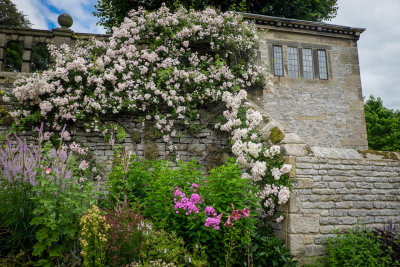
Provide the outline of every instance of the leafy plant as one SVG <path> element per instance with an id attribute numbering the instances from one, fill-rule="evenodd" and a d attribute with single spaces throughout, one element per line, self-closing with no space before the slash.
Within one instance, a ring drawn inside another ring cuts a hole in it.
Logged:
<path id="1" fill-rule="evenodd" d="M 164 229 L 169 232 L 176 232 L 178 236 L 182 237 L 186 245 L 192 250 L 199 246 L 204 247 L 210 263 L 217 264 L 226 264 L 226 253 L 230 254 L 228 259 L 234 259 L 237 252 L 242 253 L 242 249 L 250 246 L 250 234 L 254 229 L 255 213 L 258 198 L 254 195 L 257 188 L 251 185 L 251 180 L 241 178 L 240 168 L 233 159 L 224 165 L 210 171 L 210 175 L 206 178 L 200 170 L 200 166 L 194 161 L 186 163 L 180 162 L 174 167 L 168 162 L 159 160 L 151 162 L 132 158 L 128 165 L 124 159 L 119 165 L 114 167 L 110 175 L 112 179 L 107 183 L 110 190 L 111 198 L 121 201 L 126 197 L 129 201 L 134 200 L 140 202 L 144 217 L 151 219 L 156 227 Z M 133 185 L 127 191 L 123 184 Z M 146 186 L 136 187 L 137 184 Z"/>
<path id="2" fill-rule="evenodd" d="M 97 206 L 93 205 L 87 212 L 88 213 L 81 217 L 80 223 L 81 231 L 80 235 L 81 255 L 83 258 L 83 266 L 104 266 L 106 263 L 106 250 L 108 231 L 110 229 L 110 225 L 106 222 L 106 218 L 100 214 L 100 210 Z"/>
<path id="3" fill-rule="evenodd" d="M 392 261 L 391 266 L 400 266 L 400 233 L 395 225 L 390 220 L 388 224 L 382 229 L 376 228 L 372 230 L 374 240 L 380 243 L 385 255 L 390 256 Z"/>
<path id="4" fill-rule="evenodd" d="M 42 144 L 43 136 L 42 127 L 39 131 L 39 141 L 37 145 L 30 146 L 17 137 L 14 143 L 8 136 L 6 148 L 0 148 L 0 166 L 3 170 L 0 174 L 0 199 L 4 200 L 2 208 L 0 210 L 2 227 L 7 233 L 5 237 L 1 236 L 3 247 L 0 248 L 8 253 L 23 251 L 28 255 L 41 259 L 37 264 L 48 264 L 53 260 L 72 249 L 78 240 L 79 220 L 81 216 L 96 199 L 93 187 L 84 176 L 84 171 L 76 166 L 75 156 L 68 151 L 68 147 L 61 144 L 59 149 L 54 149 L 50 143 Z"/>
<path id="5" fill-rule="evenodd" d="M 267 225 L 265 221 L 259 220 L 257 224 L 256 230 L 252 236 L 252 249 L 253 263 L 255 267 L 270 266 L 276 267 L 283 266 L 296 266 L 296 263 L 291 255 L 289 249 L 288 251 L 286 247 L 284 241 L 276 237 L 275 236 L 271 228 Z"/>
<path id="6" fill-rule="evenodd" d="M 344 234 L 337 234 L 336 236 L 327 238 L 326 249 L 327 256 L 325 260 L 328 266 L 387 266 L 391 264 L 391 259 L 389 255 L 386 255 L 380 243 L 375 240 L 372 232 L 366 228 L 361 226 L 357 226 L 353 229 L 349 230 L 349 232 Z"/>
<path id="7" fill-rule="evenodd" d="M 121 205 L 117 205 L 113 210 L 109 211 L 105 217 L 107 222 L 110 226 L 107 245 L 107 258 L 109 266 L 124 266 L 138 259 L 140 255 L 142 247 L 142 243 L 144 238 L 143 232 L 139 230 L 145 226 L 143 224 L 144 220 L 139 211 L 129 207 L 128 203 L 126 202 Z"/>

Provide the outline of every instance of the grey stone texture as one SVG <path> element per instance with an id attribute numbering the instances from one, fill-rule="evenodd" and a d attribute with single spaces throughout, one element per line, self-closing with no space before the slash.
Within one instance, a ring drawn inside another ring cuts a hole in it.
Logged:
<path id="1" fill-rule="evenodd" d="M 316 246 L 320 246 L 323 239 L 332 234 L 334 230 L 342 231 L 354 227 L 357 223 L 364 224 L 368 227 L 382 227 L 390 220 L 395 223 L 400 223 L 400 157 L 385 158 L 383 157 L 371 159 L 370 153 L 376 155 L 376 151 L 358 151 L 350 149 L 341 149 L 339 154 L 338 149 L 332 148 L 310 147 L 314 153 L 307 156 L 286 155 L 295 162 L 295 167 L 293 177 L 296 181 L 290 202 L 287 206 L 288 217 L 287 228 L 276 227 L 282 236 L 288 236 L 288 245 L 293 255 L 297 257 L 301 262 L 305 262 L 307 257 L 323 255 L 323 250 L 316 249 Z"/>
<path id="2" fill-rule="evenodd" d="M 259 25 L 261 42 L 259 62 L 273 73 L 273 46 L 281 46 L 283 54 L 283 76 L 274 76 L 272 89 L 263 92 L 262 97 L 258 96 L 263 108 L 269 116 L 277 120 L 288 130 L 297 134 L 308 144 L 314 146 L 344 148 L 367 149 L 366 127 L 360 77 L 357 44 L 360 32 L 351 36 L 343 34 L 332 34 L 335 28 L 313 32 L 305 27 L 322 26 L 313 24 L 305 25 L 297 21 L 287 21 L 283 19 L 280 24 L 271 18 L 260 16 L 257 21 Z M 303 77 L 302 52 L 305 48 L 313 50 L 313 62 L 314 72 L 313 79 L 307 79 Z M 293 78 L 288 76 L 288 47 L 298 48 L 298 78 Z M 327 57 L 328 80 L 319 79 L 316 56 L 317 50 L 325 50 Z"/>

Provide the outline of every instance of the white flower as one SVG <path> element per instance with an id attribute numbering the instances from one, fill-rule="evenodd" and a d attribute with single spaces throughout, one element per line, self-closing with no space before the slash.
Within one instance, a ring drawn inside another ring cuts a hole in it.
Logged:
<path id="1" fill-rule="evenodd" d="M 271 156 L 274 156 L 280 154 L 281 150 L 280 146 L 276 145 L 275 145 L 271 147 L 270 146 L 270 150 L 269 148 Z"/>
<path id="2" fill-rule="evenodd" d="M 271 173 L 275 180 L 279 180 L 282 174 L 280 170 L 277 168 L 273 168 L 272 170 L 271 168 Z"/>
<path id="3" fill-rule="evenodd" d="M 288 164 L 285 164 L 281 167 L 280 172 L 283 174 L 285 174 L 290 172 L 292 168 L 292 165 Z"/>

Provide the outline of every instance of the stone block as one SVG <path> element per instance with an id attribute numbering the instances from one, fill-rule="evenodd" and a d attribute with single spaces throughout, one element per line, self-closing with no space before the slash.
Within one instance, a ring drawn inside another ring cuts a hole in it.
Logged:
<path id="1" fill-rule="evenodd" d="M 382 189 L 390 189 L 394 188 L 394 184 L 386 183 L 375 183 L 374 186 L 375 188 Z"/>
<path id="2" fill-rule="evenodd" d="M 304 251 L 304 235 L 302 234 L 289 234 L 289 242 L 288 249 L 290 250 L 292 255 L 295 256 L 302 254 Z"/>
<path id="3" fill-rule="evenodd" d="M 319 217 L 321 216 L 315 215 L 305 215 L 293 214 L 289 214 L 289 233 L 317 233 L 319 230 Z"/>
<path id="4" fill-rule="evenodd" d="M 300 138 L 297 134 L 293 133 L 286 133 L 283 139 L 280 143 L 283 144 L 305 144 L 304 140 Z"/>
<path id="5" fill-rule="evenodd" d="M 283 152 L 285 155 L 292 156 L 305 156 L 309 153 L 308 152 L 306 149 L 306 145 L 302 144 L 285 144 L 281 147 L 283 147 Z"/>
<path id="6" fill-rule="evenodd" d="M 304 244 L 314 244 L 314 235 L 304 235 Z"/>
<path id="7" fill-rule="evenodd" d="M 335 217 L 341 217 L 346 216 L 348 215 L 348 211 L 346 210 L 342 210 L 334 209 L 336 210 L 331 210 L 329 211 L 329 215 Z M 352 214 L 351 216 L 353 216 Z"/>
<path id="8" fill-rule="evenodd" d="M 329 188 L 333 189 L 344 188 L 345 186 L 346 185 L 342 182 L 330 182 L 329 184 Z"/>
<path id="9" fill-rule="evenodd" d="M 356 201 L 355 203 L 354 201 L 353 207 L 359 209 L 363 208 L 364 209 L 372 209 L 373 207 L 373 203 L 371 202 Z"/>
<path id="10" fill-rule="evenodd" d="M 337 148 L 317 147 L 311 147 L 311 149 L 314 153 L 316 157 L 328 158 L 337 159 L 352 159 L 361 160 L 362 158 L 360 154 L 355 150 L 353 149 Z"/>
<path id="11" fill-rule="evenodd" d="M 307 256 L 319 256 L 324 255 L 324 246 L 322 245 L 309 245 L 305 246 L 304 254 Z"/>

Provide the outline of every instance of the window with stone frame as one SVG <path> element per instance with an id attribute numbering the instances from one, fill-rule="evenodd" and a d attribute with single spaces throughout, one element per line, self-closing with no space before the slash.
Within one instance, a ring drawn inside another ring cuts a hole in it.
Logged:
<path id="1" fill-rule="evenodd" d="M 274 74 L 276 76 L 283 76 L 283 58 L 282 47 L 280 46 L 273 46 L 273 56 Z"/>

